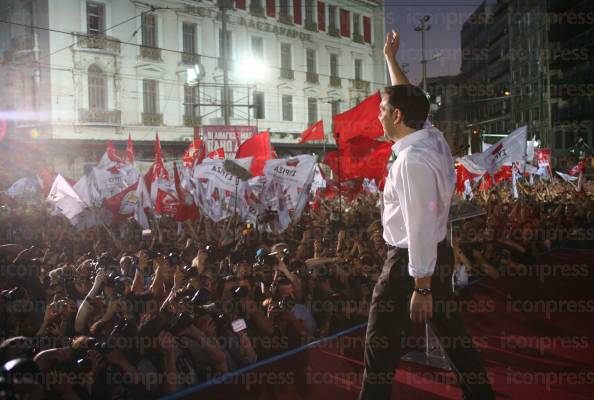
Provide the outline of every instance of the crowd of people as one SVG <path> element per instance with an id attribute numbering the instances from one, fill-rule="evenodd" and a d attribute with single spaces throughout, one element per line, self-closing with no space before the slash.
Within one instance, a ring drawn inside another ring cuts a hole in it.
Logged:
<path id="1" fill-rule="evenodd" d="M 193 222 L 178 223 L 166 217 L 151 221 L 151 229 L 143 229 L 131 219 L 116 227 L 98 226 L 78 232 L 63 216 L 52 215 L 41 198 L 11 198 L 0 193 L 0 392 L 4 398 L 18 398 L 19 393 L 32 398 L 150 398 L 172 393 L 344 329 L 367 320 L 371 294 L 387 252 L 382 235 L 380 195 L 365 193 L 351 201 L 323 200 L 306 209 L 301 219 L 281 234 L 261 233 L 254 224 L 233 219 L 215 224 L 204 216 Z M 590 184 L 580 196 L 566 183 L 538 182 L 534 185 L 520 184 L 520 199 L 513 199 L 509 186 L 502 184 L 475 195 L 472 202 L 485 210 L 484 214 L 455 223 L 452 239 L 459 271 L 471 276 L 496 278 L 507 271 L 520 271 L 539 255 L 555 246 L 592 246 L 594 242 L 594 192 Z"/>

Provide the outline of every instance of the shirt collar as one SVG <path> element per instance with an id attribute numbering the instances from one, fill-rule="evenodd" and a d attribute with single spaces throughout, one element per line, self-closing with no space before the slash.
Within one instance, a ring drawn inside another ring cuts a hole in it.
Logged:
<path id="1" fill-rule="evenodd" d="M 429 137 L 429 133 L 428 129 L 422 129 L 411 133 L 407 135 L 403 138 L 396 141 L 392 147 L 392 151 L 394 152 L 396 156 L 402 151 L 416 142 Z"/>

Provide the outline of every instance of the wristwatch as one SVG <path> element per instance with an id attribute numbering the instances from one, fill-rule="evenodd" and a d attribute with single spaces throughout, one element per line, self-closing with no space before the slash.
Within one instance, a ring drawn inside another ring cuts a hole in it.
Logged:
<path id="1" fill-rule="evenodd" d="M 433 294 L 430 288 L 419 288 L 415 287 L 413 291 L 421 295 L 426 296 Z"/>

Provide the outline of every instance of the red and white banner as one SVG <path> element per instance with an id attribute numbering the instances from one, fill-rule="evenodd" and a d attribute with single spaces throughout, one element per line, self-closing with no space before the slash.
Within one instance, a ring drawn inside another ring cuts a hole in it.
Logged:
<path id="1" fill-rule="evenodd" d="M 538 167 L 548 167 L 550 166 L 551 154 L 551 149 L 546 148 L 544 149 L 539 149 L 535 151 L 537 160 L 538 162 Z"/>
<path id="2" fill-rule="evenodd" d="M 208 154 L 221 148 L 222 148 L 227 158 L 233 159 L 240 145 L 244 142 L 249 139 L 257 133 L 257 128 L 254 126 L 236 126 L 214 125 L 204 126 L 200 128 L 195 128 L 195 138 L 201 138 L 205 143 L 205 153 Z"/>

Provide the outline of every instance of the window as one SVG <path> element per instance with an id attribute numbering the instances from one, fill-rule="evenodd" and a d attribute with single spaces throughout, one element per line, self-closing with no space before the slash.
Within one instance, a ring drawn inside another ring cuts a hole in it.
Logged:
<path id="1" fill-rule="evenodd" d="M 227 31 L 226 38 L 226 50 L 227 50 L 225 55 L 228 65 L 231 61 L 232 49 L 232 40 L 231 31 Z M 219 54 L 222 58 L 224 54 L 223 47 L 224 42 L 223 37 L 222 31 L 223 30 L 219 29 Z M 223 66 L 220 60 L 220 64 L 219 65 Z"/>
<path id="2" fill-rule="evenodd" d="M 257 119 L 264 119 L 265 117 L 265 109 L 264 94 L 263 92 L 255 91 L 253 94 L 254 118 Z"/>
<path id="3" fill-rule="evenodd" d="M 89 2 L 87 5 L 87 31 L 89 35 L 101 35 L 105 30 L 105 8 L 103 4 Z"/>
<path id="4" fill-rule="evenodd" d="M 325 31 L 326 27 L 326 22 L 325 7 L 326 7 L 325 3 L 324 3 L 320 1 L 317 8 L 318 14 L 318 29 L 321 31 Z"/>
<path id="5" fill-rule="evenodd" d="M 93 64 L 88 68 L 88 85 L 89 105 L 89 109 L 95 111 L 105 111 L 107 108 L 107 83 L 105 75 L 99 67 Z"/>
<path id="6" fill-rule="evenodd" d="M 184 116 L 191 117 L 197 115 L 197 102 L 198 104 L 197 97 L 197 88 L 194 86 L 184 85 Z"/>
<path id="7" fill-rule="evenodd" d="M 367 43 L 371 43 L 371 21 L 370 17 L 363 16 L 363 31 L 364 41 Z"/>
<path id="8" fill-rule="evenodd" d="M 331 110 L 332 116 L 334 116 L 340 113 L 340 100 L 333 100 L 331 103 Z"/>
<path id="9" fill-rule="evenodd" d="M 328 24 L 329 28 L 335 29 L 337 28 L 336 19 L 336 6 L 330 5 L 328 7 Z"/>
<path id="10" fill-rule="evenodd" d="M 227 87 L 227 98 L 225 103 L 224 93 L 224 89 L 222 86 L 221 88 L 220 94 L 221 98 L 221 104 L 223 104 L 222 109 L 225 108 L 227 111 L 227 116 L 229 117 L 233 117 L 234 113 L 234 109 L 233 104 L 234 103 L 233 96 L 233 91 L 231 87 Z M 222 111 L 222 115 L 224 116 L 223 109 Z"/>
<path id="11" fill-rule="evenodd" d="M 301 25 L 302 21 L 302 7 L 301 0 L 293 0 L 293 15 L 294 23 L 300 25 Z"/>
<path id="12" fill-rule="evenodd" d="M 306 24 L 313 24 L 314 22 L 314 10 L 315 4 L 314 0 L 305 0 L 305 20 Z"/>
<path id="13" fill-rule="evenodd" d="M 142 45 L 148 47 L 157 47 L 157 17 L 153 14 L 142 14 Z"/>
<path id="14" fill-rule="evenodd" d="M 284 69 L 288 69 L 286 70 L 292 69 L 292 68 L 291 45 L 287 43 L 281 43 L 281 68 Z"/>
<path id="15" fill-rule="evenodd" d="M 291 16 L 290 15 L 290 7 L 289 0 L 280 0 L 280 16 L 287 17 Z"/>
<path id="16" fill-rule="evenodd" d="M 314 49 L 307 48 L 306 51 L 306 62 L 307 72 L 310 73 L 316 73 L 316 54 Z"/>
<path id="17" fill-rule="evenodd" d="M 259 37 L 252 36 L 251 41 L 251 46 L 252 56 L 261 59 L 265 58 L 264 57 L 264 53 L 263 38 Z"/>
<path id="18" fill-rule="evenodd" d="M 330 54 L 330 76 L 333 77 L 338 77 L 338 55 L 336 54 Z"/>
<path id="19" fill-rule="evenodd" d="M 293 121 L 293 107 L 292 96 L 290 95 L 283 95 L 282 98 L 282 115 L 283 121 Z"/>
<path id="20" fill-rule="evenodd" d="M 144 113 L 149 114 L 158 114 L 158 86 L 157 81 L 148 79 L 144 79 L 143 82 L 143 107 Z"/>
<path id="21" fill-rule="evenodd" d="M 183 52 L 190 54 L 196 54 L 196 24 L 184 22 L 182 27 L 183 35 Z"/>
<path id="22" fill-rule="evenodd" d="M 360 35 L 360 15 L 354 13 L 353 16 L 353 34 L 356 35 Z"/>
<path id="23" fill-rule="evenodd" d="M 351 36 L 350 27 L 350 12 L 346 10 L 342 9 L 340 9 L 340 32 L 341 36 L 345 37 L 349 37 Z"/>
<path id="24" fill-rule="evenodd" d="M 362 70 L 362 60 L 359 59 L 355 59 L 354 68 L 355 76 L 355 80 L 362 80 L 363 71 Z"/>
<path id="25" fill-rule="evenodd" d="M 308 125 L 312 125 L 318 121 L 317 104 L 317 100 L 316 98 L 308 97 Z"/>

